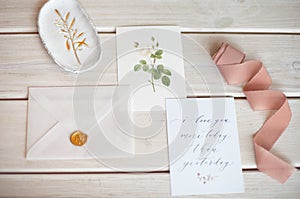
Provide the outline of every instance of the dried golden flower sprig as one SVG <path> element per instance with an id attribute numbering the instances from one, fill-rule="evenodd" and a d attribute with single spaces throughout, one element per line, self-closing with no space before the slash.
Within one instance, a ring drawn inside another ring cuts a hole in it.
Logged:
<path id="1" fill-rule="evenodd" d="M 79 59 L 77 51 L 81 51 L 84 46 L 88 47 L 88 45 L 86 42 L 86 37 L 83 38 L 84 32 L 79 32 L 77 28 L 74 28 L 75 21 L 75 17 L 72 19 L 70 23 L 69 22 L 70 12 L 67 12 L 67 13 L 64 18 L 63 15 L 56 9 L 55 8 L 55 12 L 58 16 L 60 18 L 55 20 L 55 25 L 59 27 L 60 28 L 60 32 L 64 34 L 64 38 L 66 38 L 66 42 L 65 45 L 67 50 L 70 51 L 72 47 L 72 50 L 73 52 L 77 62 L 81 65 L 80 59 Z"/>

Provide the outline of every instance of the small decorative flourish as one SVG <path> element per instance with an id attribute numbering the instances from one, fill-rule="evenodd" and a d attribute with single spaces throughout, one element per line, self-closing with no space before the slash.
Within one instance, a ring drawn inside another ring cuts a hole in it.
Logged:
<path id="1" fill-rule="evenodd" d="M 164 65 L 162 64 L 157 64 L 156 61 L 163 58 L 163 50 L 159 48 L 159 42 L 155 40 L 155 39 L 152 35 L 151 39 L 152 43 L 151 48 L 148 49 L 150 50 L 146 50 L 146 55 L 150 57 L 148 63 L 147 61 L 143 59 L 139 60 L 139 63 L 134 66 L 134 71 L 136 72 L 142 70 L 143 71 L 151 74 L 151 78 L 147 81 L 152 85 L 153 92 L 156 92 L 154 81 L 156 80 L 160 80 L 161 79 L 162 84 L 168 87 L 169 86 L 171 82 L 170 77 L 172 74 L 170 70 L 166 69 Z M 134 47 L 137 48 L 139 47 L 140 43 L 135 41 L 134 43 Z M 144 51 L 143 48 L 142 51 Z"/>
<path id="2" fill-rule="evenodd" d="M 70 12 L 67 12 L 67 13 L 64 18 L 63 15 L 56 9 L 55 8 L 55 12 L 58 16 L 60 18 L 55 20 L 55 25 L 59 27 L 60 28 L 60 32 L 64 34 L 64 38 L 66 38 L 66 42 L 65 45 L 67 50 L 70 51 L 72 47 L 72 50 L 73 52 L 77 62 L 81 65 L 80 59 L 79 59 L 77 51 L 83 50 L 82 49 L 82 47 L 86 46 L 87 48 L 88 44 L 86 42 L 86 38 L 84 37 L 83 39 L 84 32 L 79 32 L 77 28 L 74 28 L 75 21 L 75 17 L 74 17 L 69 24 L 68 20 L 70 16 Z"/>
<path id="3" fill-rule="evenodd" d="M 205 175 L 203 175 L 198 172 L 197 174 L 197 178 L 200 179 L 198 180 L 204 184 L 208 183 L 209 182 L 214 180 L 217 176 L 212 176 L 211 174 Z"/>

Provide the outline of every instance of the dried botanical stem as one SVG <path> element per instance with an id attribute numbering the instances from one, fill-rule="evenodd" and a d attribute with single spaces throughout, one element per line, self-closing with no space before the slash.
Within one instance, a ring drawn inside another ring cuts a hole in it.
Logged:
<path id="1" fill-rule="evenodd" d="M 73 26 L 75 22 L 75 18 L 74 17 L 69 27 L 66 20 L 65 20 L 57 9 L 55 9 L 56 14 L 59 16 L 61 21 L 62 21 L 63 25 L 67 31 L 66 31 L 68 35 L 68 39 L 70 39 L 71 44 L 73 52 L 78 63 L 81 65 L 81 63 L 77 53 L 77 50 L 79 46 L 75 47 L 75 43 L 74 39 L 76 35 L 76 33 L 75 31 L 75 35 L 73 32 L 72 34 L 72 26 Z M 83 33 L 82 33 L 76 37 L 79 37 L 83 35 Z M 69 12 L 66 17 L 67 20 L 69 16 Z M 67 44 L 68 46 L 68 42 L 67 40 Z"/>
<path id="2" fill-rule="evenodd" d="M 81 65 L 81 63 L 78 56 L 77 52 L 77 48 L 76 50 L 73 38 L 71 39 L 70 37 L 70 40 L 72 44 L 72 46 L 73 52 L 76 58 L 77 62 Z"/>

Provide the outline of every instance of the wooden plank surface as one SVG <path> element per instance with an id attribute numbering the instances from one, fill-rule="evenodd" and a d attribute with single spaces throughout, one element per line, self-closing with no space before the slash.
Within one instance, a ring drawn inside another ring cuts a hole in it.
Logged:
<path id="1" fill-rule="evenodd" d="M 221 95 L 244 96 L 241 86 L 237 86 L 227 85 L 215 67 L 197 67 L 201 62 L 201 58 L 199 62 L 199 44 L 203 46 L 210 54 L 214 53 L 223 41 L 227 41 L 239 49 L 247 53 L 247 59 L 257 59 L 262 61 L 273 79 L 272 89 L 282 90 L 287 96 L 294 97 L 300 96 L 300 89 L 299 85 L 300 77 L 300 35 L 263 35 L 241 34 L 183 34 L 184 58 L 193 63 L 195 67 L 185 63 L 185 72 L 188 95 L 191 96 L 199 95 L 203 96 L 214 95 L 223 96 Z M 99 85 L 117 84 L 117 72 L 116 59 L 115 38 L 115 34 L 100 34 L 103 50 L 103 58 L 98 67 L 89 72 L 84 73 L 78 76 L 65 72 L 53 62 L 42 45 L 42 44 L 37 34 L 19 34 L 17 35 L 0 35 L 0 68 L 0 98 L 4 99 L 23 98 L 27 98 L 27 91 L 29 86 L 61 86 L 84 85 Z"/>
<path id="2" fill-rule="evenodd" d="M 128 171 L 168 171 L 168 163 L 166 131 L 165 126 L 157 135 L 147 139 L 136 139 L 136 151 L 137 157 L 128 159 L 117 159 L 113 161 L 92 159 L 88 160 L 26 160 L 25 156 L 26 130 L 27 101 L 0 101 L 0 108 L 1 112 L 0 117 L 0 139 L 2 143 L 0 146 L 0 172 L 89 172 L 93 171 L 98 172 L 111 172 L 116 171 L 115 165 L 119 165 L 117 169 Z M 242 163 L 244 169 L 255 169 L 256 166 L 254 158 L 252 138 L 254 134 L 271 112 L 269 111 L 261 111 L 253 112 L 250 108 L 246 100 L 235 100 L 237 113 L 237 117 Z M 298 152 L 300 148 L 299 142 L 300 138 L 298 131 L 300 128 L 300 99 L 290 99 L 289 101 L 293 114 L 292 120 L 288 128 L 275 145 L 272 151 L 280 157 L 298 167 L 300 167 L 300 156 Z M 153 153 L 158 150 L 160 153 Z"/>
<path id="3" fill-rule="evenodd" d="M 212 0 L 208 1 L 200 0 L 165 0 L 167 1 L 147 0 L 143 1 L 137 0 L 126 1 L 120 0 L 100 0 L 78 0 L 85 9 L 100 32 L 114 32 L 116 26 L 141 25 L 164 25 L 168 24 L 181 26 L 183 32 L 266 32 L 289 33 L 300 33 L 300 14 L 299 10 L 300 6 L 300 2 L 296 0 L 240 0 L 236 1 L 228 0 Z M 0 0 L 0 32 L 37 32 L 36 23 L 39 10 L 46 0 L 34 0 L 30 1 L 26 0 Z"/>
<path id="4" fill-rule="evenodd" d="M 122 160 L 116 159 L 114 163 L 121 163 L 120 167 L 128 171 L 155 171 L 151 173 L 120 173 L 108 163 L 94 159 L 88 160 L 59 160 L 29 161 L 25 159 L 28 87 L 37 86 L 109 85 L 117 83 L 116 55 L 114 34 L 116 26 L 145 25 L 179 25 L 183 34 L 184 57 L 195 65 L 185 64 L 188 96 L 227 96 L 244 97 L 241 86 L 227 86 L 215 67 L 204 67 L 199 60 L 197 43 L 201 45 L 212 55 L 222 42 L 227 41 L 247 54 L 248 59 L 258 59 L 262 61 L 273 79 L 272 89 L 281 90 L 288 96 L 293 115 L 290 125 L 272 149 L 275 154 L 299 168 L 300 164 L 299 146 L 300 112 L 300 11 L 300 1 L 296 0 L 175 0 L 160 1 L 156 0 L 133 0 L 129 1 L 117 0 L 79 0 L 95 24 L 100 36 L 104 51 L 103 58 L 104 62 L 94 70 L 79 76 L 62 71 L 50 58 L 43 47 L 37 33 L 36 23 L 39 10 L 47 0 L 0 0 L 0 141 L 0 196 L 39 197 L 37 196 L 76 197 L 84 196 L 93 197 L 170 197 L 170 182 L 167 163 L 168 159 L 166 149 L 146 162 L 147 157 L 138 156 L 133 159 Z M 257 171 L 254 158 L 252 140 L 254 134 L 272 111 L 252 111 L 245 99 L 235 99 L 236 106 L 240 144 L 245 185 L 245 193 L 237 194 L 204 196 L 202 197 L 241 198 L 300 198 L 300 170 L 284 185 Z M 149 139 L 136 142 L 137 153 L 151 153 L 167 146 L 165 127 L 157 135 Z"/>
<path id="5" fill-rule="evenodd" d="M 170 197 L 170 192 L 169 173 L 142 173 L 138 174 L 130 173 L 119 173 L 117 174 L 54 174 L 48 175 L 43 174 L 37 175 L 33 174 L 17 175 L 0 175 L 0 190 L 1 196 L 8 197 L 95 197 Z M 283 185 L 263 174 L 256 171 L 247 171 L 243 173 L 245 188 L 245 193 L 237 194 L 215 195 L 206 195 L 201 197 L 210 198 L 268 198 L 272 199 L 277 198 L 300 198 L 300 192 L 299 186 L 300 182 L 300 171 L 298 170 L 288 181 L 287 183 Z"/>

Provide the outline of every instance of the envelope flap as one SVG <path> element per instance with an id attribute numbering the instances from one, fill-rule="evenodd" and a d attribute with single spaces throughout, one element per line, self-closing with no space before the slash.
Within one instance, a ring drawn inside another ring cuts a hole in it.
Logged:
<path id="1" fill-rule="evenodd" d="M 79 147 L 72 145 L 68 138 L 69 134 L 61 123 L 56 123 L 55 125 L 50 128 L 43 138 L 38 140 L 27 152 L 27 158 L 30 159 L 63 159 L 72 157 L 83 158 L 90 158 L 90 156 L 88 150 L 84 147 Z"/>
<path id="2" fill-rule="evenodd" d="M 42 139 L 49 130 L 52 127 L 58 123 L 58 120 L 46 110 L 45 110 L 43 105 L 42 107 L 40 103 L 33 97 L 31 92 L 29 92 L 28 113 L 27 135 L 27 150 L 29 150 L 38 140 Z"/>
<path id="3" fill-rule="evenodd" d="M 57 89 L 57 88 L 48 87 L 46 88 L 30 88 L 29 91 L 31 97 L 35 99 L 36 102 L 40 104 L 40 106 L 55 118 L 56 118 L 56 120 L 60 121 L 66 118 L 66 114 L 71 115 L 68 104 L 70 104 L 70 100 L 72 96 L 72 89 L 66 87 Z"/>

